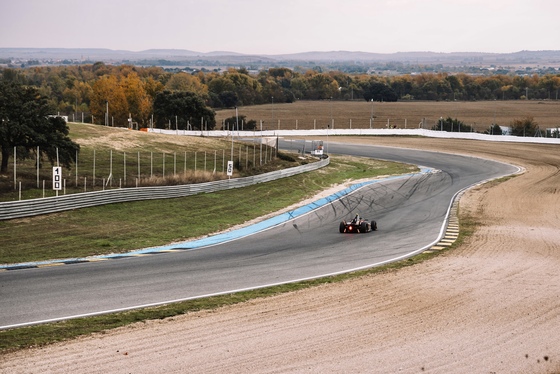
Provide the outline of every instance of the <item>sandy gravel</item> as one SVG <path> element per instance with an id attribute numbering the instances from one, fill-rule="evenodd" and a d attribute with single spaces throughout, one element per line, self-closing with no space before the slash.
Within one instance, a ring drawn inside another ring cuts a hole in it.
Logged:
<path id="1" fill-rule="evenodd" d="M 376 144 L 404 146 L 476 155 L 506 161 L 525 167 L 526 173 L 502 183 L 479 187 L 464 195 L 460 203 L 460 213 L 473 215 L 482 225 L 470 239 L 460 247 L 413 267 L 255 301 L 210 312 L 195 313 L 162 321 L 148 322 L 47 347 L 22 351 L 0 357 L 0 373 L 344 373 L 560 373 L 560 147 L 425 139 L 371 138 L 359 141 Z"/>

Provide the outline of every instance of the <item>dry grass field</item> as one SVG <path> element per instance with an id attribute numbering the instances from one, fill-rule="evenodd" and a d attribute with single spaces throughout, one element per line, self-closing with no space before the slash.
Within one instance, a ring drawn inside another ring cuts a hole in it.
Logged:
<path id="1" fill-rule="evenodd" d="M 484 132 L 493 123 L 503 126 L 510 126 L 513 120 L 533 117 L 542 131 L 546 128 L 555 128 L 560 126 L 560 101 L 532 101 L 491 101 L 469 102 L 403 102 L 389 103 L 358 101 L 299 101 L 289 104 L 270 104 L 255 106 L 239 107 L 238 111 L 239 115 L 245 115 L 247 120 L 256 120 L 258 124 L 263 120 L 263 129 L 269 130 L 278 129 L 278 120 L 282 129 L 302 129 L 325 128 L 334 120 L 335 128 L 369 128 L 372 112 L 374 117 L 373 128 L 385 128 L 389 120 L 391 126 L 395 125 L 399 128 L 417 128 L 422 120 L 426 118 L 426 127 L 431 128 L 440 117 L 446 117 L 456 118 L 468 125 L 472 125 L 475 131 Z M 218 110 L 216 117 L 217 123 L 221 124 L 223 119 L 235 116 L 235 109 Z"/>

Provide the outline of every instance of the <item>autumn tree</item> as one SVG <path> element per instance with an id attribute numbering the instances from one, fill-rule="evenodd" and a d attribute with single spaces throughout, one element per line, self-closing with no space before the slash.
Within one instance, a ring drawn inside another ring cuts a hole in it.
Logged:
<path id="1" fill-rule="evenodd" d="M 252 77 L 243 69 L 239 71 L 234 69 L 230 69 L 221 76 L 209 80 L 208 85 L 209 91 L 217 95 L 227 91 L 235 92 L 238 98 L 237 105 L 253 105 L 260 102 L 262 88 L 258 80 Z"/>
<path id="2" fill-rule="evenodd" d="M 291 80 L 291 91 L 295 97 L 296 99 L 300 99 L 307 98 L 308 86 L 306 79 L 301 76 L 298 77 Z"/>
<path id="3" fill-rule="evenodd" d="M 89 111 L 89 102 L 91 95 L 92 91 L 92 87 L 88 83 L 82 82 L 78 80 L 74 80 L 71 86 L 66 88 L 63 92 L 63 98 L 66 105 L 72 108 L 71 112 L 76 112 L 80 111 L 82 112 Z"/>
<path id="4" fill-rule="evenodd" d="M 538 86 L 544 91 L 548 99 L 554 99 L 558 100 L 559 96 L 560 86 L 560 76 L 547 75 L 542 78 L 539 82 Z"/>
<path id="5" fill-rule="evenodd" d="M 273 103 L 271 102 L 279 103 L 290 102 L 286 95 L 288 92 L 284 90 L 278 82 L 267 74 L 263 73 L 264 74 L 259 75 L 259 82 L 263 88 L 262 87 L 261 94 L 261 103 Z"/>
<path id="6" fill-rule="evenodd" d="M 308 71 L 305 75 L 306 79 L 307 78 L 308 96 L 309 99 L 319 100 L 330 99 L 337 96 L 339 87 L 338 82 L 331 77 L 327 74 L 321 73 L 314 71 Z"/>
<path id="7" fill-rule="evenodd" d="M 274 102 L 283 102 L 290 103 L 295 101 L 304 96 L 304 93 L 300 90 L 294 90 L 293 82 L 298 83 L 298 78 L 302 75 L 287 68 L 272 68 L 267 71 L 264 71 L 259 74 L 258 80 L 262 87 L 263 97 L 263 102 L 267 102 L 269 98 L 274 97 Z"/>
<path id="8" fill-rule="evenodd" d="M 163 84 L 154 78 L 152 77 L 147 77 L 144 81 L 144 87 L 146 91 L 146 92 L 151 99 L 153 104 L 153 101 L 158 93 L 163 91 L 165 88 Z"/>
<path id="9" fill-rule="evenodd" d="M 186 91 L 193 92 L 200 96 L 208 95 L 208 87 L 204 84 L 202 84 L 198 77 L 184 72 L 180 72 L 172 75 L 165 85 L 165 89 L 172 91 Z"/>
<path id="10" fill-rule="evenodd" d="M 541 76 L 535 74 L 511 75 L 504 74 L 480 75 L 423 72 L 419 74 L 407 74 L 400 76 L 373 76 L 369 74 L 350 74 L 339 71 L 327 71 L 320 67 L 305 71 L 302 66 L 291 69 L 280 67 L 263 70 L 255 75 L 245 68 L 231 68 L 222 73 L 215 71 L 200 71 L 193 75 L 183 72 L 166 71 L 159 67 L 141 67 L 129 65 L 113 66 L 98 62 L 92 65 L 35 67 L 23 69 L 0 68 L 2 76 L 7 80 L 37 87 L 41 95 L 46 97 L 53 110 L 68 114 L 76 111 L 85 112 L 91 110 L 97 123 L 105 123 L 106 102 L 109 102 L 109 122 L 119 126 L 126 125 L 129 113 L 140 123 L 153 113 L 148 108 L 158 93 L 164 90 L 194 92 L 205 100 L 206 104 L 215 107 L 228 107 L 271 103 L 290 102 L 301 99 L 306 100 L 345 99 L 366 97 L 390 101 L 393 96 L 384 86 L 371 87 L 371 81 L 387 86 L 394 91 L 398 99 L 435 100 L 481 100 L 558 99 L 560 95 L 560 74 L 549 74 Z M 143 95 L 142 90 L 146 92 L 148 99 Z"/>
<path id="11" fill-rule="evenodd" d="M 90 109 L 97 123 L 105 124 L 105 117 L 108 106 L 108 121 L 107 125 L 113 125 L 113 118 L 116 126 L 123 127 L 127 126 L 129 110 L 124 89 L 119 83 L 117 77 L 113 75 L 106 75 L 97 80 L 93 85 L 92 90 Z"/>
<path id="12" fill-rule="evenodd" d="M 121 86 L 123 87 L 130 116 L 134 122 L 146 123 L 151 112 L 152 106 L 152 101 L 144 87 L 144 84 L 136 72 L 132 72 L 121 79 Z"/>

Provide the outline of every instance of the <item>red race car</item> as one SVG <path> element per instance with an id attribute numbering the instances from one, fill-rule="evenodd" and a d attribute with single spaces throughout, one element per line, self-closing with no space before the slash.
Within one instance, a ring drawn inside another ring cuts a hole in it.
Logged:
<path id="1" fill-rule="evenodd" d="M 377 231 L 377 225 L 376 221 L 369 221 L 360 217 L 357 213 L 356 215 L 352 220 L 348 221 L 344 220 L 340 223 L 339 228 L 339 233 L 366 233 L 372 231 Z"/>

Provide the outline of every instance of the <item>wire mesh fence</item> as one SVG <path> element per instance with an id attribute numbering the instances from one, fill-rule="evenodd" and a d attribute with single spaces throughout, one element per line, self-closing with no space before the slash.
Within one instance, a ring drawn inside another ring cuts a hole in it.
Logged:
<path id="1" fill-rule="evenodd" d="M 330 159 L 326 158 L 319 161 L 291 168 L 274 171 L 253 176 L 193 184 L 185 184 L 170 186 L 158 186 L 131 188 L 110 189 L 43 198 L 18 201 L 0 202 L 0 220 L 19 218 L 83 208 L 108 204 L 153 199 L 159 199 L 183 197 L 192 195 L 248 186 L 253 184 L 266 182 L 291 176 L 323 167 L 330 163 Z"/>
<path id="2" fill-rule="evenodd" d="M 51 164 L 42 160 L 40 148 L 24 153 L 14 148 L 10 155 L 9 172 L 0 178 L 0 200 L 5 201 L 54 196 L 66 194 L 120 188 L 197 183 L 224 179 L 228 178 L 226 171 L 228 161 L 234 161 L 236 177 L 258 173 L 262 167 L 272 161 L 277 155 L 275 147 L 264 144 L 244 143 L 234 143 L 220 149 L 197 150 L 148 151 L 141 150 L 125 151 L 108 148 L 83 148 L 75 156 L 74 162 L 68 167 L 62 167 L 61 191 L 54 190 L 53 169 Z"/>

